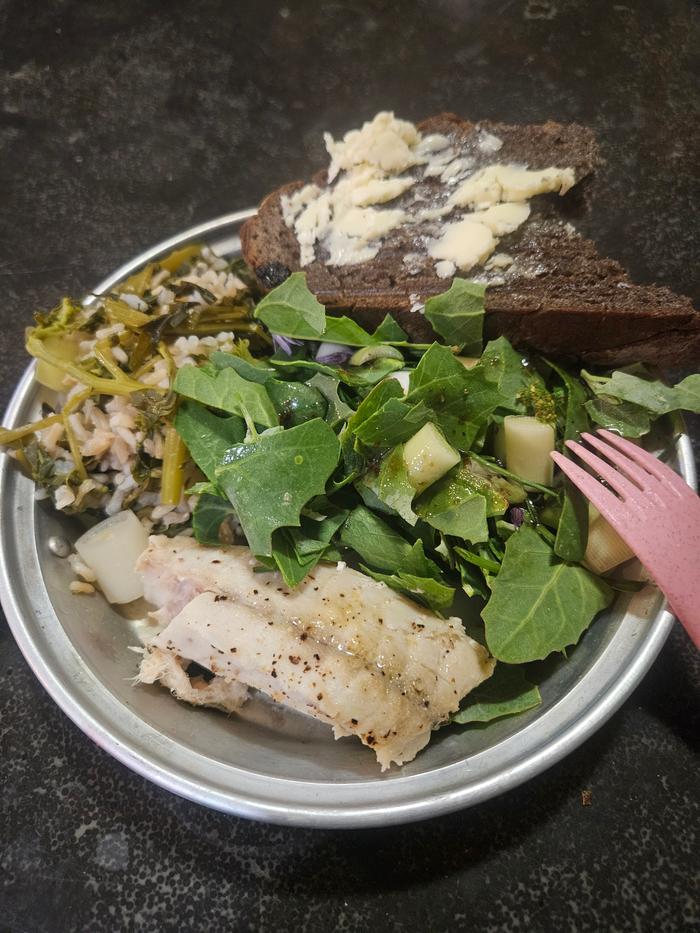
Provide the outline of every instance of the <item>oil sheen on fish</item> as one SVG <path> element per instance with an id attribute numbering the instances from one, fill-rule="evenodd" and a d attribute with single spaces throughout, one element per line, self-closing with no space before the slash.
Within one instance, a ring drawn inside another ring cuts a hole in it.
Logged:
<path id="1" fill-rule="evenodd" d="M 446 721 L 464 696 L 492 673 L 494 664 L 485 649 L 466 635 L 459 618 L 441 619 L 365 575 L 349 568 L 317 566 L 295 590 L 289 590 L 278 573 L 253 571 L 256 563 L 246 547 L 211 548 L 201 546 L 188 537 L 152 537 L 136 568 L 143 576 L 146 599 L 159 607 L 155 618 L 166 627 L 148 644 L 140 675 L 142 682 L 164 681 L 157 671 L 168 669 L 164 657 L 176 655 L 179 664 L 192 660 L 224 680 L 260 690 L 274 700 L 332 725 L 336 738 L 354 734 L 374 750 L 382 769 L 409 761 L 429 742 L 431 731 Z"/>

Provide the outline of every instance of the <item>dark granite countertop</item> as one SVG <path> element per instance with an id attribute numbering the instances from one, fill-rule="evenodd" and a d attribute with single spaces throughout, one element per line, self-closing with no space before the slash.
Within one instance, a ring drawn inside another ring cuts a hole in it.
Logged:
<path id="1" fill-rule="evenodd" d="M 447 0 L 306 3 L 112 0 L 0 0 L 0 282 L 1 405 L 25 365 L 21 336 L 34 308 L 50 306 L 63 293 L 83 294 L 109 271 L 153 243 L 198 221 L 257 202 L 266 191 L 322 162 L 321 130 L 343 131 L 384 108 L 413 119 L 442 110 L 509 121 L 574 120 L 594 126 L 606 156 L 583 229 L 642 282 L 654 280 L 698 297 L 698 58 L 700 23 L 697 5 L 679 0 L 613 3 L 602 0 Z M 698 746 L 700 666 L 685 634 L 676 628 L 646 680 L 607 725 L 566 760 L 531 782 L 477 809 L 414 826 L 366 832 L 314 832 L 264 826 L 214 813 L 153 787 L 96 748 L 50 701 L 19 654 L 3 619 L 0 625 L 0 931 L 300 930 L 485 931 L 676 931 L 698 929 Z"/>

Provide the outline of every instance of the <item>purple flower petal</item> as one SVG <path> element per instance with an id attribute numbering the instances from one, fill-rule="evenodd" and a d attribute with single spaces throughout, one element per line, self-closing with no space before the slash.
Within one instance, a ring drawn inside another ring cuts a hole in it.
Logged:
<path id="1" fill-rule="evenodd" d="M 275 334 L 271 334 L 273 345 L 277 351 L 278 350 L 288 356 L 292 355 L 294 346 L 302 346 L 304 342 L 294 339 Z"/>
<path id="2" fill-rule="evenodd" d="M 514 506 L 510 508 L 508 515 L 511 523 L 517 528 L 518 528 L 522 525 L 524 517 L 524 511 L 521 507 Z"/>
<path id="3" fill-rule="evenodd" d="M 339 344 L 327 342 L 322 342 L 318 349 L 315 358 L 317 362 L 325 364 L 341 364 L 347 361 L 353 352 L 352 348 Z"/>

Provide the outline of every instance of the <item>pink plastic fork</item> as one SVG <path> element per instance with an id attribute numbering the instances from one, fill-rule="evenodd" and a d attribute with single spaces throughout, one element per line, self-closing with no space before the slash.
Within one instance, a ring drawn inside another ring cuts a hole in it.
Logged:
<path id="1" fill-rule="evenodd" d="M 696 646 L 700 649 L 700 499 L 678 474 L 651 454 L 632 443 L 606 430 L 600 429 L 596 432 L 606 440 L 589 433 L 581 434 L 582 440 L 604 456 L 606 461 L 578 443 L 568 440 L 565 445 L 607 483 L 608 488 L 580 467 L 559 453 L 554 452 L 550 455 L 562 471 L 592 503 L 637 556 L 667 598 L 673 612 L 685 628 Z"/>

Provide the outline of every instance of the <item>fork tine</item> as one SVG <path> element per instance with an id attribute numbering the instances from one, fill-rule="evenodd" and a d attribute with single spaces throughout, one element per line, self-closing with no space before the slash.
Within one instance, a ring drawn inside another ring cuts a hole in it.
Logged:
<path id="1" fill-rule="evenodd" d="M 670 467 L 642 448 L 619 436 L 605 429 L 599 428 L 596 432 L 613 446 L 627 455 L 639 465 L 643 467 L 655 478 L 673 489 L 679 496 L 686 496 L 693 491 L 678 474 Z"/>
<path id="2" fill-rule="evenodd" d="M 593 447 L 626 474 L 628 478 L 634 482 L 643 490 L 648 489 L 649 481 L 652 477 L 649 473 L 634 462 L 630 460 L 628 456 L 609 444 L 592 434 L 585 432 L 580 437 Z"/>
<path id="3" fill-rule="evenodd" d="M 621 500 L 607 489 L 597 480 L 576 464 L 555 450 L 550 455 L 559 468 L 590 501 L 595 507 L 611 524 L 619 526 L 621 517 Z"/>
<path id="4" fill-rule="evenodd" d="M 635 500 L 639 497 L 641 490 L 615 469 L 599 457 L 589 451 L 581 445 L 573 441 L 566 441 L 566 446 L 597 473 L 614 490 L 626 501 Z"/>

